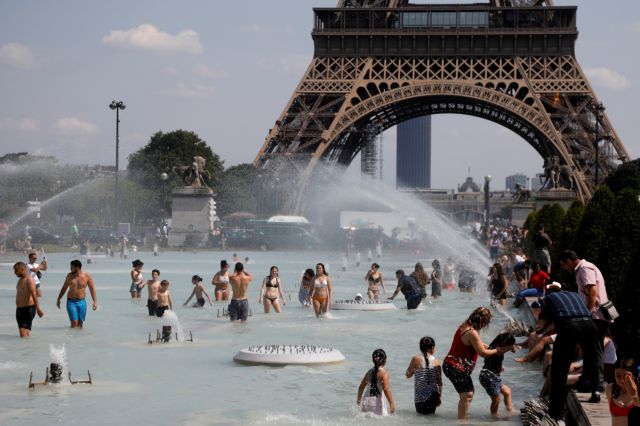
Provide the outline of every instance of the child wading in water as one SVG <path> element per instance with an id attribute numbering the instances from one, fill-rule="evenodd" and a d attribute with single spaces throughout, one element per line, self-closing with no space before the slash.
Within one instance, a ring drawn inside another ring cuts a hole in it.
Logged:
<path id="1" fill-rule="evenodd" d="M 442 371 L 440 361 L 434 357 L 435 349 L 435 342 L 433 338 L 427 336 L 421 339 L 419 345 L 421 353 L 413 357 L 406 372 L 406 378 L 414 377 L 415 387 L 415 399 L 414 399 L 416 411 L 421 414 L 433 414 L 438 406 L 441 404 L 442 380 Z"/>
<path id="2" fill-rule="evenodd" d="M 160 284 L 160 289 L 157 294 L 158 298 L 158 305 L 156 309 L 156 317 L 162 317 L 167 309 L 172 310 L 172 301 L 170 293 L 168 289 L 170 283 L 166 280 L 162 280 Z"/>
<path id="3" fill-rule="evenodd" d="M 209 304 L 212 305 L 212 301 L 209 295 L 202 284 L 203 279 L 197 275 L 192 276 L 192 284 L 195 286 L 191 294 L 187 300 L 182 306 L 186 306 L 195 294 L 196 298 L 196 302 L 192 307 L 204 307 L 205 303 L 205 299 L 204 299 L 203 295 L 207 297 Z"/>
<path id="4" fill-rule="evenodd" d="M 496 355 L 485 359 L 484 364 L 479 376 L 479 381 L 491 399 L 490 411 L 493 416 L 497 416 L 500 402 L 500 394 L 503 394 L 505 407 L 508 412 L 513 412 L 512 396 L 510 387 L 502 383 L 501 372 L 504 370 L 502 366 L 504 355 Z M 500 333 L 491 343 L 489 346 L 490 349 L 494 349 L 511 346 L 515 345 L 515 339 L 510 333 Z"/>
<path id="5" fill-rule="evenodd" d="M 384 368 L 386 361 L 386 355 L 385 351 L 381 349 L 376 349 L 372 355 L 372 359 L 374 367 L 365 374 L 358 389 L 357 402 L 363 412 L 370 412 L 382 416 L 386 416 L 395 412 L 395 406 L 389 385 L 388 374 Z"/>

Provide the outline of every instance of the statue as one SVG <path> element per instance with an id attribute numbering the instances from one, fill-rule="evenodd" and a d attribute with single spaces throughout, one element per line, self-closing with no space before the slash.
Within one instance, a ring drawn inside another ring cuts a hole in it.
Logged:
<path id="1" fill-rule="evenodd" d="M 521 203 L 524 201 L 529 201 L 531 197 L 531 190 L 523 188 L 519 183 L 515 183 L 515 192 L 513 196 L 514 200 L 514 203 L 517 204 Z"/>
<path id="2" fill-rule="evenodd" d="M 206 160 L 200 156 L 194 156 L 192 165 L 186 166 L 175 166 L 171 169 L 181 178 L 185 187 L 200 188 L 208 188 L 208 187 L 205 181 L 205 176 L 207 180 L 210 178 L 209 172 L 205 168 L 205 164 Z"/>
<path id="3" fill-rule="evenodd" d="M 544 160 L 544 183 L 541 176 L 541 181 L 543 189 L 551 190 L 556 189 L 566 189 L 573 190 L 573 179 L 570 167 L 567 165 L 560 165 L 559 156 L 552 156 Z"/>

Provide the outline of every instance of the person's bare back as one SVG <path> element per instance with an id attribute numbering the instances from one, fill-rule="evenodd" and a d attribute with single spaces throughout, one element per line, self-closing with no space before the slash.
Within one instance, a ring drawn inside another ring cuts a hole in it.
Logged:
<path id="1" fill-rule="evenodd" d="M 252 275 L 248 272 L 243 270 L 241 271 L 236 271 L 229 279 L 233 292 L 233 300 L 247 300 L 247 290 L 249 285 L 252 280 Z"/>

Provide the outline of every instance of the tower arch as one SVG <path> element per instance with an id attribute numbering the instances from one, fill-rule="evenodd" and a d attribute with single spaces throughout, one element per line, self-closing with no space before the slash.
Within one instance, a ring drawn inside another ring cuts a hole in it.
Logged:
<path id="1" fill-rule="evenodd" d="M 549 1 L 530 7 L 515 7 L 496 2 L 484 4 L 439 6 L 377 0 L 371 4 L 364 0 L 339 7 L 314 9 L 314 57 L 288 104 L 267 137 L 253 164 L 259 167 L 287 171 L 296 190 L 285 210 L 301 212 L 304 190 L 318 164 L 348 165 L 361 149 L 366 134 L 386 129 L 412 117 L 429 114 L 452 113 L 478 116 L 497 123 L 512 130 L 533 147 L 545 161 L 557 161 L 572 178 L 576 199 L 589 200 L 595 186 L 618 164 L 628 160 L 628 155 L 575 57 L 574 46 L 577 38 L 576 7 L 553 7 Z"/>

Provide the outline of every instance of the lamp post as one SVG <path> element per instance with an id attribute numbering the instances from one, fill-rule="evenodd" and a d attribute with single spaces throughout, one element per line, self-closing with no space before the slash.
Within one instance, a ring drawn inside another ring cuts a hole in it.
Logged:
<path id="1" fill-rule="evenodd" d="M 598 185 L 599 179 L 599 145 L 598 147 L 599 139 L 599 129 L 600 121 L 603 117 L 605 109 L 604 105 L 600 102 L 595 102 L 591 104 L 591 108 L 594 113 L 595 119 L 595 136 L 594 143 L 595 161 L 594 165 L 595 169 L 594 187 Z"/>
<path id="2" fill-rule="evenodd" d="M 484 178 L 485 182 L 484 187 L 485 209 L 485 228 L 486 232 L 489 232 L 490 212 L 490 198 L 489 194 L 491 177 L 490 175 L 486 175 Z"/>
<path id="3" fill-rule="evenodd" d="M 114 207 L 115 211 L 114 216 L 114 229 L 118 228 L 117 227 L 118 219 L 118 203 L 119 199 L 118 184 L 119 162 L 119 111 L 126 108 L 125 104 L 121 101 L 117 101 L 113 100 L 109 106 L 109 108 L 116 111 L 116 152 L 115 175 L 115 200 Z"/>
<path id="4" fill-rule="evenodd" d="M 161 206 L 162 224 L 164 227 L 165 219 L 165 183 L 168 178 L 168 177 L 167 173 L 162 173 L 160 176 L 162 183 Z"/>

